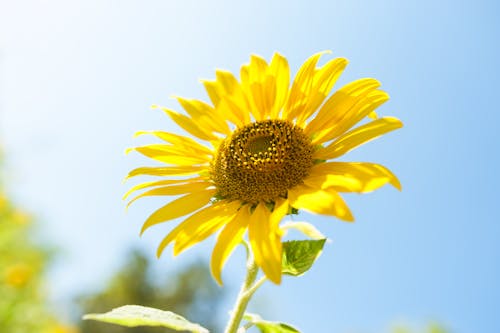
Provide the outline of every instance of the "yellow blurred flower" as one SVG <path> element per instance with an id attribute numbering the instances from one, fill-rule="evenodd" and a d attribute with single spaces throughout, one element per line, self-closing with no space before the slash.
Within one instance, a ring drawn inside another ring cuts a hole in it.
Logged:
<path id="1" fill-rule="evenodd" d="M 0 209 L 3 209 L 7 207 L 8 201 L 6 195 L 4 193 L 0 193 Z"/>
<path id="2" fill-rule="evenodd" d="M 43 332 L 46 333 L 78 333 L 79 331 L 78 329 L 72 326 L 70 326 L 59 324 L 55 324 Z"/>
<path id="3" fill-rule="evenodd" d="M 367 162 L 346 162 L 332 161 L 368 141 L 403 126 L 398 119 L 391 117 L 377 118 L 374 110 L 389 99 L 388 94 L 380 89 L 380 82 L 370 78 L 360 79 L 346 85 L 330 95 L 333 86 L 347 64 L 347 59 L 337 58 L 318 68 L 317 63 L 323 53 L 314 54 L 302 65 L 290 86 L 290 72 L 287 59 L 276 52 L 269 63 L 259 56 L 252 55 L 249 64 L 242 65 L 239 80 L 229 72 L 217 69 L 215 81 L 202 81 L 212 103 L 176 97 L 187 116 L 165 108 L 161 109 L 177 124 L 196 139 L 161 131 L 141 132 L 137 135 L 152 134 L 165 142 L 131 149 L 167 165 L 156 167 L 141 167 L 130 171 L 128 178 L 140 175 L 162 176 L 169 178 L 136 185 L 124 197 L 137 190 L 150 189 L 131 200 L 129 204 L 141 197 L 152 196 L 183 195 L 155 211 L 144 223 L 142 233 L 153 225 L 191 214 L 165 237 L 158 249 L 159 256 L 168 244 L 174 243 L 174 255 L 178 254 L 221 229 L 212 256 L 211 267 L 214 278 L 221 284 L 221 270 L 228 257 L 247 231 L 255 261 L 270 280 L 280 284 L 282 251 L 280 221 L 293 210 L 301 209 L 314 213 L 334 216 L 344 221 L 353 221 L 353 216 L 339 193 L 344 192 L 362 193 L 372 191 L 388 183 L 400 190 L 400 182 L 389 170 L 381 165 Z M 359 121 L 371 120 L 353 129 Z M 204 140 L 209 146 L 199 143 Z"/>
<path id="4" fill-rule="evenodd" d="M 7 285 L 18 288 L 22 287 L 28 283 L 31 278 L 33 274 L 33 269 L 29 265 L 22 263 L 17 263 L 6 268 L 4 274 L 4 280 Z"/>
<path id="5" fill-rule="evenodd" d="M 20 225 L 26 225 L 30 223 L 31 221 L 31 216 L 21 211 L 16 210 L 16 211 L 13 212 L 11 217 L 13 222 L 14 223 Z"/>

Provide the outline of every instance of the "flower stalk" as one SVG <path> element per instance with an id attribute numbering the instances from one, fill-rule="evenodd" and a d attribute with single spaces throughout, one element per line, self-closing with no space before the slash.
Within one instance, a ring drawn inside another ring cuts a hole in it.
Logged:
<path id="1" fill-rule="evenodd" d="M 261 278 L 258 282 L 254 284 L 259 270 L 259 268 L 251 256 L 248 257 L 247 264 L 247 272 L 246 276 L 239 293 L 237 299 L 224 333 L 237 333 L 239 327 L 247 306 L 251 298 L 255 292 L 262 284 L 266 279 L 265 277 Z"/>

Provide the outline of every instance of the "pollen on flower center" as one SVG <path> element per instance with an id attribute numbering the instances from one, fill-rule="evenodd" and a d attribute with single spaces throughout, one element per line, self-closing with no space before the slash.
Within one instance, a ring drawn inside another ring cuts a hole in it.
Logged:
<path id="1" fill-rule="evenodd" d="M 213 163 L 211 176 L 217 189 L 217 195 L 221 198 L 232 200 L 240 200 L 244 202 L 255 203 L 262 201 L 271 202 L 278 197 L 285 197 L 288 190 L 301 183 L 308 174 L 314 162 L 312 157 L 314 149 L 309 138 L 304 134 L 302 128 L 294 125 L 290 122 L 282 120 L 267 120 L 251 123 L 237 130 L 220 145 Z"/>

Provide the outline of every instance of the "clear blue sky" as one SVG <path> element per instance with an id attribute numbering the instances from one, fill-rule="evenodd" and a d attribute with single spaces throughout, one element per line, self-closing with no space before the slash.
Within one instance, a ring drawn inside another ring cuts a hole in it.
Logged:
<path id="1" fill-rule="evenodd" d="M 332 219 L 304 215 L 333 240 L 313 270 L 300 279 L 286 279 L 281 287 L 267 286 L 258 295 L 272 303 L 263 309 L 269 316 L 295 324 L 305 332 L 382 332 L 394 322 L 423 323 L 437 319 L 456 332 L 499 333 L 500 227 L 497 211 L 499 123 L 498 100 L 500 7 L 496 1 L 254 1 L 245 3 L 236 1 L 12 1 L 0 0 L 0 140 L 8 156 L 9 191 L 42 219 L 45 237 L 68 252 L 51 274 L 56 299 L 97 287 L 124 260 L 123 254 L 130 246 L 138 244 L 152 255 L 160 239 L 171 226 L 161 226 L 138 239 L 138 231 L 146 215 L 161 203 L 152 199 L 138 204 L 125 215 L 121 195 L 129 187 L 120 183 L 129 169 L 148 162 L 137 156 L 124 156 L 124 148 L 143 142 L 132 138 L 132 132 L 142 129 L 176 130 L 161 112 L 148 109 L 155 103 L 177 108 L 170 94 L 207 99 L 198 78 L 213 78 L 215 67 L 236 71 L 252 52 L 269 58 L 275 50 L 287 56 L 294 71 L 312 53 L 328 49 L 351 60 L 340 84 L 362 77 L 377 77 L 393 98 L 379 110 L 381 114 L 397 116 L 404 121 L 405 127 L 348 155 L 351 160 L 375 161 L 389 166 L 400 178 L 404 187 L 401 194 L 389 187 L 369 195 L 347 197 L 358 222 L 349 225 Z M 176 259 L 166 254 L 157 265 L 172 270 L 201 255 L 207 262 L 213 239 Z M 224 273 L 233 297 L 242 274 L 240 251 Z"/>

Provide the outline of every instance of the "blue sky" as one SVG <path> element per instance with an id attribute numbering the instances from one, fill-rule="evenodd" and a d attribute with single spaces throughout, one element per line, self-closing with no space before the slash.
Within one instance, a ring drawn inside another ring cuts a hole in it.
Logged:
<path id="1" fill-rule="evenodd" d="M 45 238 L 67 251 L 51 274 L 55 298 L 61 302 L 69 295 L 95 288 L 124 260 L 124 251 L 134 244 L 153 255 L 157 244 L 172 225 L 160 226 L 139 239 L 138 232 L 144 219 L 162 201 L 153 199 L 140 202 L 126 214 L 120 197 L 129 186 L 121 183 L 129 169 L 148 163 L 138 156 L 124 156 L 124 149 L 146 141 L 131 138 L 134 131 L 142 129 L 178 130 L 161 112 L 150 110 L 149 105 L 160 104 L 177 109 L 171 94 L 206 99 L 199 78 L 213 78 L 215 67 L 236 71 L 254 52 L 269 59 L 275 50 L 287 56 L 294 72 L 309 55 L 325 49 L 351 60 L 338 85 L 363 77 L 377 77 L 392 97 L 378 113 L 400 117 L 406 126 L 347 155 L 348 160 L 380 162 L 393 170 L 402 180 L 403 193 L 388 187 L 369 195 L 346 197 L 357 219 L 354 225 L 327 218 L 305 215 L 300 217 L 313 222 L 333 240 L 313 269 L 300 279 L 286 279 L 281 287 L 265 286 L 258 295 L 272 304 L 254 303 L 272 318 L 290 322 L 305 332 L 381 332 L 395 322 L 422 324 L 435 319 L 457 332 L 500 332 L 497 316 L 500 305 L 500 255 L 498 243 L 500 228 L 496 212 L 498 180 L 498 109 L 495 104 L 499 89 L 498 4 L 494 1 L 254 1 L 250 2 L 220 1 L 32 1 L 0 2 L 0 140 L 6 153 L 9 192 L 42 220 Z M 213 239 L 177 258 L 165 255 L 157 265 L 171 271 L 199 256 L 206 258 Z M 230 261 L 224 277 L 230 287 L 229 304 L 243 273 L 240 251 Z"/>

